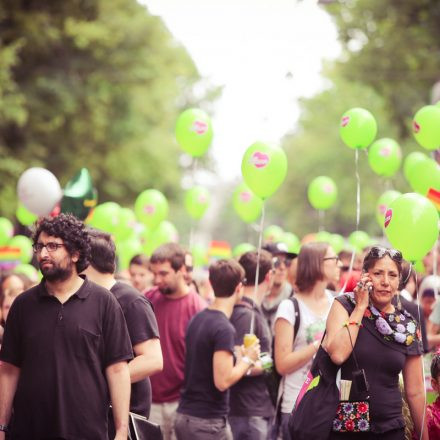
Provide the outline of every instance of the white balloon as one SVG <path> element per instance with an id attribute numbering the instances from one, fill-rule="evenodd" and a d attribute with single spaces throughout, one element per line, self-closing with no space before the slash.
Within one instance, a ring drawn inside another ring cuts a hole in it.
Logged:
<path id="1" fill-rule="evenodd" d="M 38 167 L 34 167 L 26 170 L 20 177 L 17 184 L 17 193 L 20 200 L 27 209 L 34 214 L 41 216 L 48 215 L 62 198 L 62 191 L 58 180 L 53 173 L 46 169 Z"/>

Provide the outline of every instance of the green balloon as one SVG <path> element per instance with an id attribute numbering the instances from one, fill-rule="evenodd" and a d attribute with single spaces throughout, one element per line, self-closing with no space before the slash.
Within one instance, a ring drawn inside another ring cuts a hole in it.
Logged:
<path id="1" fill-rule="evenodd" d="M 139 221 L 143 223 L 151 229 L 155 229 L 163 220 L 165 220 L 168 214 L 168 202 L 164 195 L 159 191 L 155 189 L 148 189 L 139 194 L 135 202 L 135 207 L 134 207 L 136 215 Z"/>
<path id="2" fill-rule="evenodd" d="M 373 141 L 376 136 L 377 130 L 377 124 L 375 118 L 368 110 L 361 108 L 352 108 L 342 115 L 340 127 L 340 135 L 344 143 L 349 147 L 355 149 L 363 149 L 368 147 Z"/>
<path id="3" fill-rule="evenodd" d="M 404 161 L 403 169 L 404 175 L 408 182 L 410 181 L 411 175 L 416 164 L 425 160 L 429 158 L 424 154 L 420 152 L 415 151 L 407 155 Z"/>
<path id="4" fill-rule="evenodd" d="M 184 201 L 185 207 L 187 211 L 191 217 L 197 220 L 201 219 L 205 213 L 210 203 L 210 194 L 208 190 L 204 187 L 196 186 L 186 191 Z"/>
<path id="5" fill-rule="evenodd" d="M 137 222 L 136 221 L 136 217 L 134 213 L 131 209 L 127 208 L 120 208 L 118 218 L 118 223 L 115 230 L 114 234 L 117 241 L 122 241 L 127 240 L 131 237 L 136 234 L 135 230 Z"/>
<path id="6" fill-rule="evenodd" d="M 331 235 L 329 232 L 325 231 L 320 231 L 316 234 L 315 241 L 320 242 L 322 242 L 330 244 L 331 239 Z"/>
<path id="7" fill-rule="evenodd" d="M 121 208 L 117 203 L 113 202 L 106 202 L 96 206 L 96 207 L 87 221 L 87 224 L 94 228 L 102 230 L 111 234 L 115 234 L 118 227 L 119 221 L 119 216 Z"/>
<path id="8" fill-rule="evenodd" d="M 61 212 L 66 213 L 70 213 L 82 220 L 86 219 L 92 209 L 96 206 L 97 200 L 97 192 L 93 187 L 92 179 L 90 173 L 86 168 L 82 168 L 66 185 L 64 189 L 63 197 L 61 201 Z"/>
<path id="9" fill-rule="evenodd" d="M 182 149 L 193 157 L 199 157 L 203 155 L 209 147 L 212 141 L 213 133 L 211 121 L 208 115 L 200 109 L 190 108 L 181 113 L 176 122 L 175 133 L 177 141 Z"/>
<path id="10" fill-rule="evenodd" d="M 247 149 L 243 157 L 241 168 L 244 180 L 254 194 L 264 200 L 273 194 L 279 187 L 285 179 L 287 172 L 287 158 L 285 153 L 281 148 L 260 142 L 256 142 Z"/>
<path id="11" fill-rule="evenodd" d="M 320 210 L 326 210 L 332 207 L 336 201 L 338 193 L 337 188 L 335 182 L 331 178 L 324 176 L 319 176 L 312 180 L 308 188 L 308 198 L 310 203 L 315 209 Z"/>
<path id="12" fill-rule="evenodd" d="M 267 227 L 266 227 L 263 232 L 263 238 L 265 242 L 273 242 L 271 243 L 283 242 L 284 232 L 282 228 L 276 225 L 271 225 Z"/>
<path id="13" fill-rule="evenodd" d="M 412 169 L 409 182 L 412 189 L 416 192 L 426 197 L 430 189 L 433 189 L 440 192 L 440 167 L 438 163 L 431 158 L 427 158 L 423 161 L 420 161 L 415 164 Z"/>
<path id="14" fill-rule="evenodd" d="M 290 232 L 285 232 L 283 235 L 282 242 L 286 244 L 288 251 L 291 252 L 298 254 L 301 246 L 299 238 L 294 234 Z"/>
<path id="15" fill-rule="evenodd" d="M 366 232 L 359 230 L 360 231 L 355 231 L 350 234 L 348 238 L 349 243 L 357 250 L 355 251 L 361 251 L 366 247 L 367 247 L 371 244 L 371 240 L 369 236 Z"/>
<path id="16" fill-rule="evenodd" d="M 438 238 L 439 228 L 438 224 L 439 218 L 436 208 L 427 198 L 415 193 L 408 193 L 401 196 L 392 202 L 387 212 L 385 220 L 385 232 L 388 239 L 392 246 L 402 252 L 403 256 L 406 260 L 414 262 L 422 259 L 432 249 Z"/>
<path id="17" fill-rule="evenodd" d="M 255 246 L 249 243 L 241 243 L 239 244 L 233 248 L 232 253 L 233 257 L 239 257 L 247 252 L 254 251 L 256 250 Z"/>
<path id="18" fill-rule="evenodd" d="M 19 258 L 22 263 L 28 263 L 31 261 L 33 253 L 32 245 L 32 241 L 28 237 L 21 235 L 16 235 L 9 240 L 8 245 L 9 247 L 21 249 L 20 250 Z"/>
<path id="19" fill-rule="evenodd" d="M 14 231 L 14 229 L 13 225 L 9 219 L 2 217 L 0 217 L 0 246 L 3 246 L 7 244 L 13 235 Z"/>
<path id="20" fill-rule="evenodd" d="M 32 225 L 38 218 L 38 216 L 34 214 L 27 210 L 21 202 L 20 202 L 17 207 L 16 213 L 16 217 L 19 222 L 23 225 L 28 226 Z"/>
<path id="21" fill-rule="evenodd" d="M 423 263 L 423 261 L 419 260 L 414 263 L 414 269 L 415 269 L 417 273 L 422 274 L 426 273 L 425 272 L 425 267 Z"/>
<path id="22" fill-rule="evenodd" d="M 433 105 L 428 105 L 418 110 L 414 117 L 412 126 L 413 134 L 417 142 L 424 148 L 430 150 L 435 150 L 440 148 L 440 107 Z"/>
<path id="23" fill-rule="evenodd" d="M 16 274 L 22 274 L 29 278 L 31 281 L 37 283 L 40 279 L 39 273 L 37 269 L 33 266 L 30 264 L 26 263 L 22 263 L 14 268 L 13 271 Z"/>
<path id="24" fill-rule="evenodd" d="M 345 245 L 346 246 L 344 237 L 339 234 L 331 234 L 330 239 L 330 244 L 335 252 L 336 253 L 338 253 L 344 249 L 345 249 Z"/>
<path id="25" fill-rule="evenodd" d="M 379 198 L 376 205 L 376 210 L 375 215 L 377 222 L 383 229 L 384 225 L 385 215 L 391 203 L 397 198 L 401 196 L 400 192 L 393 190 L 388 190 L 383 193 Z"/>
<path id="26" fill-rule="evenodd" d="M 262 210 L 263 206 L 263 201 L 253 193 L 247 185 L 243 182 L 235 188 L 233 195 L 233 206 L 240 219 L 247 223 L 252 223 L 256 221 L 261 215 Z"/>
<path id="27" fill-rule="evenodd" d="M 143 247 L 144 252 L 148 255 L 151 255 L 160 245 L 171 242 L 178 242 L 179 238 L 177 228 L 169 221 L 165 220 L 160 223 L 159 226 L 150 232 Z"/>
<path id="28" fill-rule="evenodd" d="M 198 268 L 206 266 L 209 264 L 208 257 L 208 251 L 206 247 L 202 245 L 198 244 L 194 244 L 191 249 L 191 253 L 193 257 L 193 267 Z"/>
<path id="29" fill-rule="evenodd" d="M 141 254 L 143 250 L 142 251 L 142 246 L 140 241 L 141 240 L 134 236 L 127 239 L 117 243 L 116 247 L 116 251 L 118 258 L 118 265 L 120 270 L 128 269 L 130 260 L 136 255 Z"/>
<path id="30" fill-rule="evenodd" d="M 383 138 L 374 142 L 369 149 L 368 154 L 368 159 L 370 166 L 374 172 L 380 176 L 389 177 L 393 176 L 399 169 L 402 161 L 402 153 L 399 145 L 395 140 L 388 138 Z"/>

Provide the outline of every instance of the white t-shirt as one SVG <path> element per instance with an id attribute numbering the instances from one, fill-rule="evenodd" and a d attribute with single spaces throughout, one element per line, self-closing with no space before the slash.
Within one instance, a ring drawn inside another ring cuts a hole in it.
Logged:
<path id="1" fill-rule="evenodd" d="M 326 294 L 328 301 L 328 308 L 323 316 L 318 316 L 305 305 L 302 301 L 298 299 L 300 318 L 300 325 L 293 346 L 293 351 L 304 347 L 316 340 L 320 341 L 324 333 L 325 329 L 327 316 L 333 302 L 334 298 L 330 291 L 326 290 Z M 308 363 L 299 369 L 285 376 L 284 381 L 283 399 L 281 409 L 282 413 L 290 413 L 294 406 L 296 399 L 310 369 L 313 357 Z M 293 302 L 289 298 L 280 302 L 275 319 L 282 318 L 286 320 L 294 327 L 295 322 L 295 318 Z"/>

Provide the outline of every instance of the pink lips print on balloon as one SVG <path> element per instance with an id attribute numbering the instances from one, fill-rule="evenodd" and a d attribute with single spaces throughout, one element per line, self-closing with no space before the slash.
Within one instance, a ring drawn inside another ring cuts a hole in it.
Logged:
<path id="1" fill-rule="evenodd" d="M 341 121 L 341 125 L 342 127 L 346 127 L 348 124 L 350 120 L 350 116 L 344 116 Z"/>
<path id="2" fill-rule="evenodd" d="M 240 193 L 240 200 L 245 203 L 249 202 L 250 201 L 252 197 L 251 193 L 245 191 Z"/>
<path id="3" fill-rule="evenodd" d="M 380 213 L 380 214 L 385 215 L 385 214 L 387 210 L 387 205 L 383 204 L 380 204 L 378 208 L 378 209 Z"/>
<path id="4" fill-rule="evenodd" d="M 148 215 L 152 215 L 154 214 L 156 210 L 155 206 L 151 205 L 145 205 L 144 208 L 144 212 Z"/>
<path id="5" fill-rule="evenodd" d="M 413 132 L 415 133 L 419 133 L 419 132 L 421 128 L 419 124 L 414 120 L 413 123 Z"/>
<path id="6" fill-rule="evenodd" d="M 385 146 L 380 150 L 379 155 L 383 157 L 387 157 L 391 155 L 391 148 L 389 146 Z"/>
<path id="7" fill-rule="evenodd" d="M 332 185 L 327 184 L 323 186 L 323 188 L 324 192 L 328 194 L 332 192 L 333 190 L 333 189 Z"/>
<path id="8" fill-rule="evenodd" d="M 262 152 L 258 151 L 254 152 L 250 159 L 250 163 L 259 169 L 264 168 L 268 165 L 270 160 L 268 155 Z"/>
<path id="9" fill-rule="evenodd" d="M 206 204 L 207 202 L 207 197 L 204 195 L 199 195 L 198 198 L 198 202 L 201 204 Z"/>
<path id="10" fill-rule="evenodd" d="M 198 134 L 199 135 L 201 135 L 206 133 L 208 129 L 208 125 L 206 122 L 195 120 L 192 126 L 192 130 Z"/>
<path id="11" fill-rule="evenodd" d="M 389 209 L 386 211 L 384 224 L 385 228 L 388 226 L 392 218 L 392 209 Z"/>

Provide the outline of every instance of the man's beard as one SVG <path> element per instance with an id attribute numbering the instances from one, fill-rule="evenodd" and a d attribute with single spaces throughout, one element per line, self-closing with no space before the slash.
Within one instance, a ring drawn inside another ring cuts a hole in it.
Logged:
<path id="1" fill-rule="evenodd" d="M 176 290 L 168 286 L 164 287 L 159 287 L 159 290 L 162 294 L 166 295 L 170 295 L 174 293 L 175 293 Z"/>
<path id="2" fill-rule="evenodd" d="M 51 267 L 47 267 L 43 268 L 40 265 L 40 269 L 42 273 L 46 280 L 51 281 L 64 281 L 66 280 L 72 275 L 73 271 L 72 265 L 68 265 L 70 266 L 64 268 L 53 264 Z"/>

